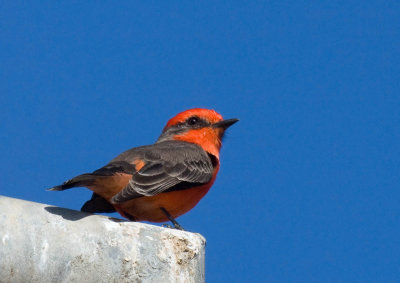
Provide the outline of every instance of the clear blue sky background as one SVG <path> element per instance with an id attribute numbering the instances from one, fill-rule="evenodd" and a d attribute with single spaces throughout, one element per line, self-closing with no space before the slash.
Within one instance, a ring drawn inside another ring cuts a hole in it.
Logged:
<path id="1" fill-rule="evenodd" d="M 90 192 L 82 188 L 61 192 L 47 192 L 43 190 L 80 173 L 96 170 L 125 149 L 154 142 L 166 121 L 177 113 L 192 107 L 213 108 L 227 118 L 239 117 L 241 121 L 230 129 L 221 152 L 222 166 L 215 185 L 198 206 L 178 220 L 188 230 L 198 232 L 207 237 L 206 276 L 208 282 L 384 282 L 400 280 L 399 154 L 400 94 L 400 1 L 66 1 L 45 1 L 37 2 L 3 1 L 0 5 L 0 129 L 1 162 L 0 194 L 13 197 L 77 209 L 90 197 Z"/>

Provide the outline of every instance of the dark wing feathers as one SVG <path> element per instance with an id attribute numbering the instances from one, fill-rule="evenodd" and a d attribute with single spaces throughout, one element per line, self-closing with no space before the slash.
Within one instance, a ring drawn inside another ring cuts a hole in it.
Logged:
<path id="1" fill-rule="evenodd" d="M 133 174 L 136 170 L 134 165 L 125 161 L 114 161 L 116 162 L 111 162 L 105 166 L 93 172 L 92 175 L 106 176 L 110 176 L 118 172 L 118 173 L 122 173 Z"/>
<path id="2" fill-rule="evenodd" d="M 149 185 L 141 185 L 135 182 L 132 178 L 128 185 L 118 194 L 113 198 L 113 202 L 119 194 L 124 195 L 124 200 L 118 201 L 121 202 L 130 199 L 143 196 L 152 196 L 158 194 L 171 187 L 181 182 L 177 179 L 172 177 L 166 177 L 157 183 Z"/>
<path id="3" fill-rule="evenodd" d="M 206 183 L 211 180 L 213 172 L 213 167 L 211 159 L 205 151 L 199 146 L 185 142 L 175 141 L 156 143 L 155 145 L 141 148 L 143 151 L 140 159 L 146 163 L 140 170 L 134 173 L 128 185 L 119 193 L 112 198 L 112 202 L 119 203 L 135 198 L 145 196 L 152 196 L 162 192 L 174 190 L 174 185 L 178 189 L 183 189 L 182 183 L 188 183 L 188 187 Z M 130 158 L 126 151 L 124 157 Z"/>
<path id="4" fill-rule="evenodd" d="M 156 163 L 147 161 L 148 163 L 142 167 L 140 171 L 140 175 L 145 176 L 153 176 L 161 174 L 165 173 L 164 172 L 163 164 L 161 163 Z"/>

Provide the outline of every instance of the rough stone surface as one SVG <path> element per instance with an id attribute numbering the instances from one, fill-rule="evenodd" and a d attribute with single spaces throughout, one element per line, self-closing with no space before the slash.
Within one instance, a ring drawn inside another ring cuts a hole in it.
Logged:
<path id="1" fill-rule="evenodd" d="M 150 282 L 204 282 L 205 239 L 200 235 L 141 223 L 127 222 L 107 217 L 36 203 L 0 196 L 0 282 Z"/>

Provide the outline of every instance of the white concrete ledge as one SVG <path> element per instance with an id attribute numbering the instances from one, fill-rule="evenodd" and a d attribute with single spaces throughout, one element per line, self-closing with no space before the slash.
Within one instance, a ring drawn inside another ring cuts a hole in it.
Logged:
<path id="1" fill-rule="evenodd" d="M 119 221 L 105 216 L 94 215 L 57 207 L 0 196 L 0 282 L 150 282 L 204 282 L 205 239 L 201 235 L 197 234 L 140 223 Z"/>

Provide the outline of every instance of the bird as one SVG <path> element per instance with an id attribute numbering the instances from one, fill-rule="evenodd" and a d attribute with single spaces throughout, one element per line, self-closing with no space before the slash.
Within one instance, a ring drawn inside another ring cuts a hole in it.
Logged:
<path id="1" fill-rule="evenodd" d="M 103 167 L 91 173 L 82 174 L 77 176 L 49 189 L 51 191 L 61 191 L 76 187 L 85 187 L 93 191 L 92 197 L 82 206 L 81 211 L 92 213 L 108 213 L 117 212 L 123 217 L 133 221 L 145 221 L 158 223 L 170 221 L 175 226 L 165 225 L 169 227 L 183 230 L 182 226 L 175 219 L 192 209 L 208 192 L 215 180 L 220 167 L 220 150 L 225 131 L 232 125 L 239 121 L 239 119 L 225 119 L 214 110 L 201 108 L 194 108 L 179 113 L 168 121 L 161 134 L 154 144 L 132 148 L 120 154 Z"/>

